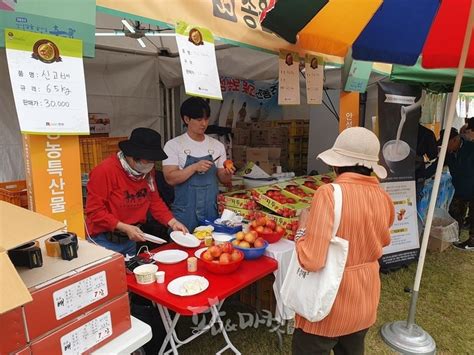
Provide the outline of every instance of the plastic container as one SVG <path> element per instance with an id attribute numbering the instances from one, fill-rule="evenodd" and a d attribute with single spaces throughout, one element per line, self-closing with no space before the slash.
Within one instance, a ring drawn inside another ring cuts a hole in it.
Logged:
<path id="1" fill-rule="evenodd" d="M 206 270 L 212 273 L 217 274 L 228 274 L 236 271 L 237 270 L 244 259 L 244 254 L 239 250 L 241 257 L 239 260 L 233 261 L 227 264 L 220 264 L 212 261 L 208 261 L 201 258 L 200 259 L 203 263 Z"/>
<path id="2" fill-rule="evenodd" d="M 264 239 L 269 243 L 275 243 L 279 241 L 283 236 L 285 233 L 284 229 L 283 231 L 279 232 L 266 233 L 262 232 L 257 232 L 258 236 L 258 237 L 262 237 Z"/>
<path id="3" fill-rule="evenodd" d="M 158 270 L 158 266 L 154 264 L 145 264 L 137 267 L 133 270 L 136 280 L 138 284 L 150 284 L 155 282 L 156 281 L 156 277 L 155 275 Z"/>
<path id="4" fill-rule="evenodd" d="M 26 181 L 24 180 L 18 180 L 20 181 L 15 181 L 0 183 L 0 200 L 2 200 L 21 207 L 28 208 L 28 201 Z"/>
<path id="5" fill-rule="evenodd" d="M 214 223 L 213 221 L 206 219 L 204 220 L 200 220 L 199 223 L 201 225 L 210 225 L 214 227 L 214 232 L 219 233 L 230 234 L 234 234 L 242 230 L 242 225 L 237 226 L 233 227 L 229 227 L 224 225 Z"/>
<path id="6" fill-rule="evenodd" d="M 244 248 L 234 245 L 233 244 L 234 249 L 241 251 L 244 255 L 244 259 L 250 260 L 253 259 L 257 259 L 264 255 L 265 251 L 269 245 L 268 241 L 265 241 L 265 245 L 263 247 L 257 248 Z M 235 240 L 235 238 L 231 240 Z"/>

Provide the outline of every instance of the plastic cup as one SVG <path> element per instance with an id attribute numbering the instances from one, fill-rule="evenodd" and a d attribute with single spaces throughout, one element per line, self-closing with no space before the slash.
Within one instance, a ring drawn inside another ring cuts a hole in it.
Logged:
<path id="1" fill-rule="evenodd" d="M 156 282 L 160 284 L 163 283 L 164 283 L 165 279 L 165 272 L 163 271 L 159 271 L 155 273 L 156 281 Z"/>

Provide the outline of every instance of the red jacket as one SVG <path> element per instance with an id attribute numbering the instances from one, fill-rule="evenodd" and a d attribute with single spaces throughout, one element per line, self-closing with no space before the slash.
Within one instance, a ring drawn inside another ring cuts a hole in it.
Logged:
<path id="1" fill-rule="evenodd" d="M 155 191 L 151 191 L 146 179 L 135 181 L 131 180 L 123 169 L 117 156 L 113 155 L 105 160 L 91 171 L 87 189 L 86 218 L 86 222 L 89 234 L 92 236 L 105 232 L 112 231 L 116 228 L 118 221 L 129 224 L 144 223 L 146 220 L 148 210 L 156 220 L 165 225 L 174 217 L 157 192 L 156 184 L 152 179 L 155 186 Z"/>

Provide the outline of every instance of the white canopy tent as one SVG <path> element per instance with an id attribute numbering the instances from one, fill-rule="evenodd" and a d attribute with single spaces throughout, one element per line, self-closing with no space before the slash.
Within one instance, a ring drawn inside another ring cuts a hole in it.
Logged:
<path id="1" fill-rule="evenodd" d="M 143 39 L 146 45 L 144 49 L 135 39 L 124 36 L 102 37 L 96 37 L 96 58 L 84 58 L 84 62 L 88 107 L 88 112 L 107 113 L 111 119 L 111 136 L 127 136 L 133 128 L 140 126 L 153 128 L 164 133 L 166 116 L 172 122 L 179 123 L 179 117 L 168 117 L 175 116 L 183 96 L 181 89 L 183 82 L 175 37 L 147 37 Z M 3 163 L 0 172 L 0 182 L 24 179 L 24 170 L 21 137 L 8 72 L 5 50 L 0 48 L 0 77 L 6 78 L 0 82 L 0 158 Z M 215 46 L 219 75 L 252 80 L 269 80 L 278 78 L 278 57 L 273 54 L 228 45 L 217 42 Z M 302 77 L 301 90 L 301 105 L 284 107 L 283 115 L 289 119 L 311 119 L 309 155 L 314 156 L 331 145 L 338 133 L 336 118 L 322 105 L 312 106 L 306 105 L 305 85 Z M 327 68 L 325 72 L 325 86 L 337 111 L 341 76 L 339 69 Z M 123 28 L 121 18 L 97 12 L 97 33 L 110 33 Z M 366 118 L 376 114 L 376 90 L 371 90 L 376 85 L 369 86 Z M 310 158 L 308 164 L 308 171 L 313 169 L 324 170 L 324 165 Z M 372 74 L 371 83 L 381 80 L 383 76 Z M 179 129 L 170 128 L 171 132 L 179 133 Z M 171 93 L 170 88 L 179 88 Z"/>

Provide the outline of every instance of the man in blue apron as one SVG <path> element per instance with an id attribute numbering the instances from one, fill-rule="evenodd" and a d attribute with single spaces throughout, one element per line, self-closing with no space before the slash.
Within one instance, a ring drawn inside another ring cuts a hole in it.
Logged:
<path id="1" fill-rule="evenodd" d="M 172 207 L 173 215 L 191 231 L 198 226 L 200 220 L 217 218 L 217 204 L 218 182 L 229 183 L 235 168 L 223 168 L 226 157 L 225 147 L 221 142 L 204 134 L 209 123 L 210 111 L 210 105 L 202 98 L 192 97 L 182 103 L 180 113 L 183 121 L 187 127 L 187 132 L 167 142 L 164 149 L 168 157 L 163 163 L 163 171 L 166 181 L 175 188 L 175 199 Z"/>

